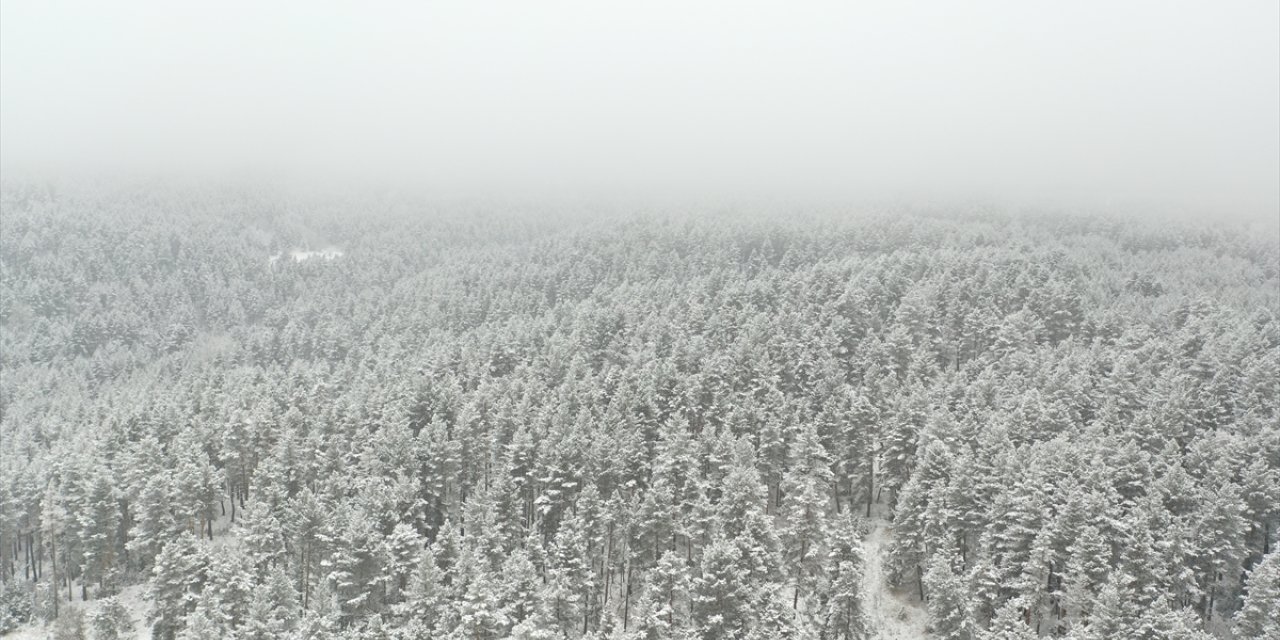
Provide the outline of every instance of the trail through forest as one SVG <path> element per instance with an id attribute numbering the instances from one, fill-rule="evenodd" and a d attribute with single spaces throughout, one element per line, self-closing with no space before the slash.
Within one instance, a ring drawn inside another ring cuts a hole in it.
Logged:
<path id="1" fill-rule="evenodd" d="M 871 639 L 880 640 L 918 640 L 932 637 L 926 632 L 927 616 L 922 604 L 893 591 L 885 579 L 883 561 L 893 534 L 893 528 L 888 519 L 888 507 L 877 502 L 872 509 L 872 516 L 868 522 L 869 532 L 864 543 L 865 561 L 863 581 L 863 595 Z"/>

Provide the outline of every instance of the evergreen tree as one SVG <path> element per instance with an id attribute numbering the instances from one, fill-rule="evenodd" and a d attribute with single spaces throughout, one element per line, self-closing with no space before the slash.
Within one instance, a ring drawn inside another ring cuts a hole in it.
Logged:
<path id="1" fill-rule="evenodd" d="M 950 561 L 940 553 L 932 557 L 924 574 L 924 585 L 929 598 L 926 602 L 933 629 L 941 640 L 968 640 L 973 637 L 972 618 L 967 609 L 967 590 L 963 580 L 953 572 Z"/>
<path id="2" fill-rule="evenodd" d="M 244 623 L 239 629 L 237 637 L 241 640 L 269 640 L 273 638 L 285 637 L 295 629 L 299 621 L 299 596 L 290 578 L 283 568 L 277 567 L 268 571 L 265 581 L 253 587 Z"/>
<path id="3" fill-rule="evenodd" d="M 1234 617 L 1237 632 L 1243 637 L 1271 638 L 1280 636 L 1280 616 L 1276 616 L 1280 609 L 1280 552 L 1272 551 L 1249 572 L 1246 584 L 1246 593 L 1243 605 Z"/>
<path id="4" fill-rule="evenodd" d="M 817 588 L 816 581 L 821 573 L 824 550 L 820 547 L 826 536 L 826 519 L 831 493 L 829 489 L 832 478 L 829 458 L 812 424 L 801 428 L 799 436 L 792 447 L 790 467 L 784 478 L 783 485 L 786 498 L 783 509 L 787 555 L 786 564 L 791 570 L 794 585 L 792 608 L 797 608 L 802 594 L 810 594 Z"/>
<path id="5" fill-rule="evenodd" d="M 753 599 L 752 586 L 747 580 L 741 550 L 729 541 L 721 539 L 714 541 L 705 548 L 701 560 L 702 574 L 692 581 L 692 613 L 698 624 L 698 636 L 710 640 L 731 640 L 745 637 L 752 620 L 751 606 Z"/>
<path id="6" fill-rule="evenodd" d="M 131 613 L 118 597 L 113 596 L 101 600 L 97 610 L 91 617 L 90 621 L 95 640 L 122 640 L 127 637 L 133 632 L 135 624 Z"/>
<path id="7" fill-rule="evenodd" d="M 192 534 L 186 531 L 163 547 L 156 559 L 146 597 L 154 604 L 148 621 L 152 624 L 153 636 L 159 640 L 172 640 L 186 625 L 186 617 L 194 608 L 195 602 L 204 586 L 207 560 L 204 550 Z"/>

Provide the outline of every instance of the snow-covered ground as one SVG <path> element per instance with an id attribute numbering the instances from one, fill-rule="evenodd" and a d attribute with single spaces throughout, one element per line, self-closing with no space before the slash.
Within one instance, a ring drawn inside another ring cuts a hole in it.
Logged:
<path id="1" fill-rule="evenodd" d="M 893 534 L 893 526 L 887 519 L 888 507 L 877 502 L 872 509 L 872 518 L 868 521 L 869 533 L 864 543 L 865 561 L 863 584 L 863 596 L 869 625 L 870 637 L 876 640 L 919 640 L 932 637 L 926 631 L 928 622 L 927 613 L 918 601 L 909 595 L 893 590 L 886 581 L 883 566 L 883 561 Z"/>
<path id="2" fill-rule="evenodd" d="M 332 260 L 344 255 L 343 251 L 333 247 L 323 249 L 314 251 L 301 249 L 294 249 L 289 251 L 287 255 L 296 262 L 302 262 L 312 258 L 319 258 L 325 260 Z M 278 253 L 269 257 L 269 263 L 273 265 L 286 254 Z"/>
<path id="3" fill-rule="evenodd" d="M 150 628 L 146 623 L 149 605 L 144 598 L 145 585 L 132 585 L 122 590 L 118 597 L 130 612 L 134 622 L 134 631 L 127 638 L 139 640 L 148 640 L 151 636 Z M 53 625 L 35 624 L 25 625 L 4 636 L 5 640 L 45 640 L 52 637 Z M 101 605 L 102 599 L 85 601 L 77 600 L 69 605 L 79 608 L 85 614 L 86 631 L 89 637 L 93 637 L 91 618 Z M 64 607 L 69 604 L 65 601 L 59 605 Z"/>
<path id="4" fill-rule="evenodd" d="M 144 597 L 147 584 L 143 583 L 124 588 L 119 595 L 120 600 L 130 612 L 134 622 L 134 632 L 125 637 L 130 640 L 150 640 L 152 631 L 146 621 L 149 612 L 150 604 Z M 53 625 L 46 625 L 42 623 L 31 623 L 2 636 L 6 640 L 45 640 L 52 637 Z M 211 543 L 215 545 L 236 544 L 239 540 L 234 525 L 230 520 L 229 504 L 227 513 L 219 515 L 214 522 L 215 539 Z M 60 606 L 72 605 L 84 612 L 87 632 L 89 637 L 93 637 L 91 622 L 92 615 L 101 607 L 101 599 L 94 599 L 83 601 L 77 599 L 70 603 L 62 601 Z M 78 595 L 80 591 L 77 582 L 73 584 L 72 592 Z"/>

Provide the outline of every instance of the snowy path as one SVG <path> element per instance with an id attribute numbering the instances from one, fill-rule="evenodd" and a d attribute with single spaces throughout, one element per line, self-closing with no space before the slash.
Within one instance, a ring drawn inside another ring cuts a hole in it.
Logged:
<path id="1" fill-rule="evenodd" d="M 919 640 L 931 637 L 927 632 L 927 615 L 922 606 L 907 596 L 896 593 L 887 584 L 884 573 L 883 563 L 892 535 L 892 525 L 887 518 L 887 506 L 877 503 L 872 507 L 872 518 L 868 521 L 869 533 L 864 543 L 865 561 L 862 589 L 871 638 L 877 640 Z"/>

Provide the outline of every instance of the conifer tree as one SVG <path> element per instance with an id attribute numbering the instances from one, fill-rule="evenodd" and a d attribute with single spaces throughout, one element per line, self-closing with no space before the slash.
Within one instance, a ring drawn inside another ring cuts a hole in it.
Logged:
<path id="1" fill-rule="evenodd" d="M 925 589 L 928 596 L 926 603 L 934 631 L 941 640 L 969 640 L 973 637 L 972 618 L 967 609 L 967 590 L 962 578 L 954 573 L 950 561 L 941 553 L 933 555 L 924 574 Z"/>
<path id="2" fill-rule="evenodd" d="M 698 624 L 699 637 L 711 640 L 729 640 L 743 637 L 751 625 L 752 615 L 751 606 L 753 598 L 752 585 L 746 579 L 747 575 L 742 569 L 743 560 L 741 550 L 729 541 L 721 539 L 714 541 L 704 549 L 701 561 L 701 575 L 692 581 L 692 613 Z"/>
<path id="3" fill-rule="evenodd" d="M 1271 638 L 1280 636 L 1280 617 L 1276 616 L 1280 609 L 1280 552 L 1272 551 L 1248 573 L 1246 585 L 1246 593 L 1242 607 L 1236 613 L 1234 619 L 1237 631 L 1243 637 Z"/>
<path id="4" fill-rule="evenodd" d="M 194 608 L 195 602 L 204 586 L 207 561 L 204 550 L 190 532 L 184 532 L 163 547 L 156 559 L 147 593 L 148 599 L 154 604 L 148 621 L 152 624 L 153 637 L 163 640 L 172 640 L 186 625 L 185 618 Z"/>
<path id="5" fill-rule="evenodd" d="M 784 531 L 787 553 L 786 564 L 791 570 L 794 587 L 792 609 L 798 608 L 800 596 L 811 594 L 816 588 L 815 581 L 821 572 L 823 551 L 822 544 L 826 537 L 826 522 L 831 493 L 828 488 L 832 479 L 828 454 L 818 438 L 816 429 L 810 424 L 801 428 L 798 438 L 792 446 L 790 467 L 784 478 L 783 487 L 787 497 L 783 507 Z"/>
<path id="6" fill-rule="evenodd" d="M 90 625 L 92 627 L 95 640 L 122 640 L 127 637 L 133 632 L 135 623 L 131 613 L 116 595 L 101 600 L 97 611 L 91 616 Z"/>

